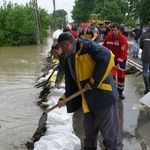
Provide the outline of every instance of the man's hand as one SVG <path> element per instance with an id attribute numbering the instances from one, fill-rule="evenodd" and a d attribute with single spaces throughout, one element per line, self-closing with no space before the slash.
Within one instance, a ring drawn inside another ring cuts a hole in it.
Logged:
<path id="1" fill-rule="evenodd" d="M 86 90 L 87 89 L 92 90 L 92 88 L 89 82 L 85 85 Z"/>
<path id="2" fill-rule="evenodd" d="M 58 70 L 58 66 L 57 66 L 53 68 L 53 71 L 57 71 Z"/>
<path id="3" fill-rule="evenodd" d="M 120 68 L 120 64 L 115 65 L 119 68 Z"/>
<path id="4" fill-rule="evenodd" d="M 60 87 L 60 83 L 56 84 L 55 83 L 55 88 L 59 89 Z"/>
<path id="5" fill-rule="evenodd" d="M 58 107 L 60 108 L 66 105 L 66 104 L 63 100 L 59 100 L 61 101 L 58 101 Z"/>

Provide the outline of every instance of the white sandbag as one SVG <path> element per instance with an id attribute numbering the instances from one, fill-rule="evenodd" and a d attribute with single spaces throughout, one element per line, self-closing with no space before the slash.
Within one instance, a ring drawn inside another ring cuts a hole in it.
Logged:
<path id="1" fill-rule="evenodd" d="M 59 29 L 55 31 L 52 36 L 54 40 L 55 39 L 58 39 L 59 36 L 62 32 L 63 31 Z"/>
<path id="2" fill-rule="evenodd" d="M 60 133 L 50 134 L 46 136 L 41 137 L 40 141 L 36 142 L 34 145 L 34 150 L 80 150 L 81 148 L 80 140 L 73 134 L 71 133 L 66 132 L 68 133 L 64 134 L 66 133 Z M 54 129 L 53 129 L 54 131 L 56 130 Z"/>
<path id="3" fill-rule="evenodd" d="M 50 75 L 52 74 L 53 70 L 51 68 L 46 76 L 45 74 L 45 76 L 38 79 L 37 84 L 42 83 L 42 82 L 47 80 Z"/>
<path id="4" fill-rule="evenodd" d="M 46 124 L 46 129 L 47 129 L 44 136 L 41 137 L 39 141 L 37 141 L 34 145 L 34 150 L 80 150 L 81 148 L 81 142 L 79 138 L 75 135 L 72 124 L 73 124 L 72 117 L 73 117 L 73 113 L 67 113 L 66 106 L 65 106 L 61 108 L 56 108 L 50 112 L 49 111 L 48 116 Z M 58 100 L 63 93 L 64 93 L 64 89 L 56 89 L 49 94 L 49 100 L 48 102 L 50 106 L 48 107 L 51 107 L 57 104 Z"/>

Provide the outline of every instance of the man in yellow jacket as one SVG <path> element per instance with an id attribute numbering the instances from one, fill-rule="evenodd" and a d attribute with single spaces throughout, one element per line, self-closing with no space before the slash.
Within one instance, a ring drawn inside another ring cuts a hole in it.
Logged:
<path id="1" fill-rule="evenodd" d="M 68 56 L 66 61 L 65 72 L 65 82 L 66 80 L 65 92 L 60 99 L 58 103 L 59 107 L 66 105 L 68 113 L 74 112 L 82 107 L 84 114 L 84 122 L 83 120 L 85 134 L 84 141 L 84 150 L 97 150 L 97 142 L 99 130 L 104 138 L 104 144 L 107 150 L 122 150 L 122 144 L 120 132 L 120 127 L 119 123 L 118 110 L 116 102 L 118 101 L 119 95 L 111 73 L 111 69 L 113 68 L 114 64 L 114 56 L 107 48 L 92 41 L 87 39 L 75 39 L 71 34 L 66 32 L 61 34 L 58 39 L 58 44 L 62 49 L 63 53 L 64 53 Z M 71 100 L 65 104 L 63 99 L 73 94 L 83 88 L 87 88 L 88 90 L 79 96 Z"/>

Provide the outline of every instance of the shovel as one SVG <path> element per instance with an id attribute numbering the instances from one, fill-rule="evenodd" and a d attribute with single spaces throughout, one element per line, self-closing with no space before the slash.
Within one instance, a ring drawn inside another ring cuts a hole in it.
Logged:
<path id="1" fill-rule="evenodd" d="M 47 113 L 53 110 L 58 107 L 58 104 L 55 105 L 49 109 L 44 112 L 43 113 L 38 123 L 38 130 L 40 130 L 45 126 L 47 119 Z M 85 88 L 84 88 L 82 89 L 70 96 L 63 100 L 65 103 L 76 97 L 89 89 Z"/>
<path id="2" fill-rule="evenodd" d="M 136 77 L 140 75 L 142 72 L 139 73 L 137 72 L 141 71 L 139 70 L 134 66 L 129 67 L 131 68 L 126 69 L 126 70 L 119 67 L 115 66 L 115 68 L 121 70 L 122 71 L 127 75 L 135 75 Z M 138 73 L 137 76 L 136 73 Z"/>
<path id="3" fill-rule="evenodd" d="M 53 70 L 53 72 L 49 75 L 48 79 L 42 82 L 36 84 L 34 87 L 38 88 L 44 86 L 46 86 L 48 84 L 49 80 L 52 76 L 54 74 L 55 70 Z"/>

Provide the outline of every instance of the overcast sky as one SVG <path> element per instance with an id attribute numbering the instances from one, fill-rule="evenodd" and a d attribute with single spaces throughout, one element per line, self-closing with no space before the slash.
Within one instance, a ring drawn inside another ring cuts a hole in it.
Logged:
<path id="1" fill-rule="evenodd" d="M 70 11 L 72 11 L 74 4 L 75 0 L 55 0 L 56 4 L 56 10 L 61 9 L 65 9 L 65 10 L 68 14 L 68 20 L 71 21 L 72 19 L 71 20 L 71 15 Z M 53 11 L 53 0 L 37 0 L 38 6 L 47 10 L 49 12 L 47 13 L 52 13 Z M 23 5 L 30 2 L 30 0 L 6 0 L 7 2 L 11 1 L 12 3 L 16 3 L 20 5 L 20 4 L 24 4 Z M 0 0 L 0 5 L 4 4 L 3 3 L 3 0 Z"/>

